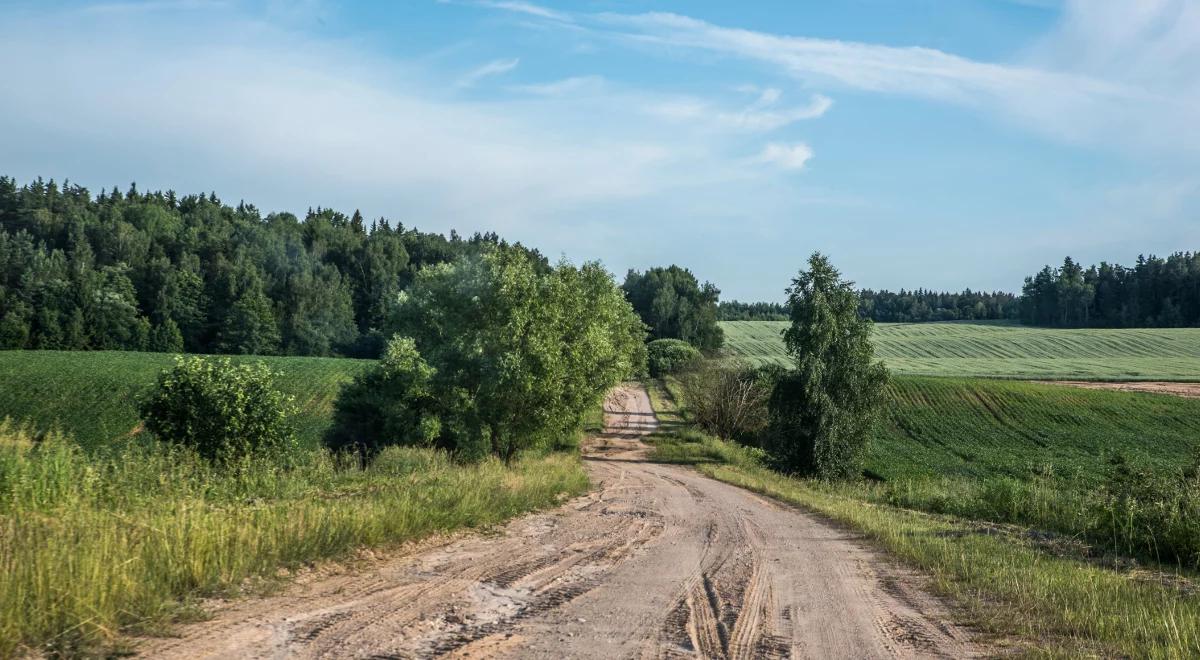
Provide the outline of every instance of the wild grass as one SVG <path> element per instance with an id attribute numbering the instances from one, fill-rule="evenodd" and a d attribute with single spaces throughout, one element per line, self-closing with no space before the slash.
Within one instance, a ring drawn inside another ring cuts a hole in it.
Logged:
<path id="1" fill-rule="evenodd" d="M 28 423 L 42 431 L 57 428 L 85 447 L 94 448 L 128 436 L 140 428 L 136 400 L 155 383 L 159 373 L 173 364 L 174 357 L 163 353 L 55 351 L 0 351 L 0 418 L 8 417 Z M 261 361 L 284 375 L 276 385 L 286 394 L 294 396 L 301 411 L 295 419 L 299 439 L 305 446 L 316 447 L 330 422 L 333 402 L 342 384 L 370 365 L 371 361 L 335 358 L 232 356 L 233 361 Z"/>
<path id="2" fill-rule="evenodd" d="M 353 460 L 340 460 L 321 450 L 303 451 L 286 466 L 266 460 L 253 460 L 219 470 L 186 451 L 133 442 L 93 456 L 59 433 L 36 438 L 27 431 L 6 422 L 0 429 L 0 658 L 23 653 L 80 655 L 109 651 L 124 629 L 155 630 L 179 616 L 196 597 L 235 592 L 249 580 L 319 559 L 344 557 L 362 546 L 384 546 L 455 528 L 485 526 L 583 491 L 588 483 L 577 457 L 560 453 L 525 457 L 509 468 L 494 460 L 468 466 L 453 464 L 442 452 L 389 448 L 364 470 Z"/>
<path id="3" fill-rule="evenodd" d="M 787 477 L 766 468 L 758 452 L 680 426 L 651 437 L 658 460 L 693 464 L 706 475 L 809 509 L 858 530 L 888 553 L 930 575 L 933 589 L 951 598 L 966 621 L 987 633 L 991 642 L 1010 643 L 1035 656 L 1076 657 L 1083 655 L 1160 658 L 1193 657 L 1200 653 L 1200 596 L 1194 572 L 1157 568 L 1151 572 L 1128 563 L 1104 564 L 1079 549 L 1071 538 L 1060 539 L 1014 526 L 1000 526 L 961 516 L 932 514 L 903 508 L 881 496 L 881 486 L 867 483 L 833 484 Z M 657 410 L 679 415 L 666 398 L 653 398 Z M 1042 493 L 1047 505 L 1052 499 L 1049 493 Z"/>
<path id="4" fill-rule="evenodd" d="M 919 375 L 1000 377 L 1030 379 L 1126 380 L 1200 381 L 1200 328 L 1116 329 L 1059 329 L 1028 327 L 1006 322 L 941 322 L 916 324 L 876 324 L 873 339 L 877 354 L 895 374 Z M 788 364 L 780 334 L 788 322 L 756 321 L 732 321 L 720 323 L 725 333 L 725 354 L 756 364 Z"/>

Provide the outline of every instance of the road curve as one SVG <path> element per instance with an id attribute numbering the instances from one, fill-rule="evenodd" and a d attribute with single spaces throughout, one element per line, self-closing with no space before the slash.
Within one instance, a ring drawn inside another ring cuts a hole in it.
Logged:
<path id="1" fill-rule="evenodd" d="M 303 579 L 276 596 L 239 602 L 216 612 L 213 620 L 185 627 L 180 638 L 149 641 L 142 654 L 156 658 L 407 658 L 412 657 L 627 658 L 787 658 L 971 657 L 984 654 L 964 630 L 950 623 L 942 605 L 919 588 L 917 579 L 870 551 L 851 533 L 795 509 L 705 477 L 685 467 L 649 463 L 639 436 L 658 426 L 643 388 L 631 384 L 612 391 L 606 402 L 606 432 L 586 444 L 585 457 L 595 490 L 552 511 L 522 517 L 493 535 L 470 535 L 433 543 L 353 573 Z"/>

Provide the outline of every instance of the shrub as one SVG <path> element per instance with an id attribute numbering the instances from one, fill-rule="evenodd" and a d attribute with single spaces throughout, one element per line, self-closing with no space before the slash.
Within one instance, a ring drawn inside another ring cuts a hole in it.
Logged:
<path id="1" fill-rule="evenodd" d="M 1103 539 L 1117 551 L 1136 556 L 1149 556 L 1164 562 L 1178 563 L 1194 569 L 1200 566 L 1200 474 L 1195 468 L 1173 472 L 1149 469 L 1132 465 L 1123 456 L 1112 459 L 1109 476 L 1101 497 L 1093 506 L 1094 536 Z"/>
<path id="2" fill-rule="evenodd" d="M 221 462 L 260 453 L 285 451 L 295 446 L 295 433 L 290 421 L 295 411 L 293 400 L 274 387 L 274 373 L 263 363 L 233 365 L 229 359 L 210 359 L 190 357 L 177 359 L 174 367 L 161 373 L 156 387 L 139 405 L 145 428 L 162 441 L 192 448 L 208 460 Z"/>
<path id="3" fill-rule="evenodd" d="M 768 403 L 774 384 L 782 372 L 778 367 L 751 368 L 741 365 L 720 365 L 706 363 L 681 377 L 687 408 L 695 422 L 705 430 L 719 437 L 754 446 L 761 444 L 761 436 L 767 427 L 769 419 Z"/>
<path id="4" fill-rule="evenodd" d="M 702 355 L 699 350 L 687 342 L 676 339 L 658 339 L 648 343 L 646 347 L 648 372 L 651 376 L 657 378 L 670 374 L 674 374 L 695 366 L 702 360 Z"/>

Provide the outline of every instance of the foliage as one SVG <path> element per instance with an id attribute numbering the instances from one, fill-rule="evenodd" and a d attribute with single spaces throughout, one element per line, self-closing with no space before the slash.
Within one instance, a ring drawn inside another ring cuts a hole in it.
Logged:
<path id="1" fill-rule="evenodd" d="M 871 321 L 859 317 L 852 283 L 843 280 L 827 258 L 817 252 L 810 257 L 808 271 L 801 271 L 788 290 L 792 324 L 784 333 L 784 342 L 796 368 L 778 378 L 769 401 L 770 423 L 767 448 L 785 470 L 833 479 L 853 477 L 860 472 L 870 436 L 881 404 L 888 373 L 881 363 L 875 361 L 870 341 Z"/>
<path id="2" fill-rule="evenodd" d="M 53 433 L 38 437 L 6 423 L 0 426 L 0 657 L 110 657 L 114 639 L 125 627 L 156 631 L 201 597 L 237 594 L 255 578 L 272 580 L 281 570 L 328 558 L 347 558 L 360 548 L 385 546 L 459 528 L 492 525 L 535 508 L 556 505 L 562 497 L 583 492 L 589 484 L 577 458 L 561 454 L 526 458 L 507 468 L 494 460 L 468 466 L 455 465 L 440 451 L 389 447 L 367 468 L 321 449 L 298 452 L 286 466 L 264 457 L 250 458 L 237 470 L 220 469 L 187 449 L 168 445 L 127 445 L 99 455 L 85 454 L 72 440 Z"/>
<path id="3" fill-rule="evenodd" d="M 902 374 L 956 376 L 994 376 L 1033 379 L 1118 380 L 1196 380 L 1200 371 L 1200 329 L 1065 329 L 1025 327 L 1008 323 L 875 324 L 872 345 L 891 371 Z M 752 364 L 791 364 L 780 334 L 789 325 L 775 322 L 722 322 L 727 339 L 727 355 Z"/>
<path id="4" fill-rule="evenodd" d="M 1013 294 L 999 291 L 985 292 L 966 289 L 961 292 L 941 292 L 921 289 L 910 291 L 901 290 L 897 292 L 865 289 L 859 291 L 859 314 L 876 322 L 892 322 L 903 323 L 947 321 L 1017 320 L 1019 312 L 1019 298 Z"/>
<path id="5" fill-rule="evenodd" d="M 695 366 L 703 359 L 703 355 L 696 348 L 684 341 L 675 339 L 658 339 L 650 342 L 646 345 L 647 355 L 647 364 L 649 375 L 656 378 L 669 374 L 675 374 Z"/>
<path id="6" fill-rule="evenodd" d="M 720 321 L 786 321 L 789 316 L 787 308 L 783 304 L 766 302 L 758 302 L 750 303 L 735 300 L 731 301 L 721 301 L 718 305 L 718 317 Z"/>
<path id="7" fill-rule="evenodd" d="M 180 357 L 173 368 L 162 373 L 155 388 L 140 404 L 139 408 L 147 430 L 160 440 L 193 449 L 205 459 L 222 462 L 260 454 L 280 454 L 294 448 L 296 440 L 290 418 L 296 413 L 293 399 L 275 388 L 274 381 L 279 375 L 262 363 L 234 365 L 229 359 L 208 359 L 200 357 Z"/>
<path id="8" fill-rule="evenodd" d="M 477 234 L 469 239 L 421 232 L 379 219 L 368 226 L 357 212 L 349 216 L 326 209 L 310 210 L 302 221 L 289 213 L 262 214 L 251 204 L 223 205 L 215 194 L 177 197 L 173 191 L 146 193 L 137 190 L 102 192 L 96 196 L 80 186 L 39 179 L 19 187 L 12 178 L 0 177 L 0 348 L 180 351 L 203 353 L 376 356 L 383 343 L 368 339 L 383 327 L 393 301 L 423 266 L 447 262 L 493 245 L 506 245 L 496 234 Z M 525 252 L 544 269 L 549 265 L 535 250 Z"/>
<path id="9" fill-rule="evenodd" d="M 1133 267 L 1104 263 L 1086 268 L 1067 256 L 1060 268 L 1054 269 L 1047 265 L 1038 273 L 1025 279 L 1021 301 L 1020 319 L 1024 323 L 1045 326 L 1078 327 L 1176 327 L 1200 325 L 1200 253 L 1180 252 L 1164 258 L 1139 256 Z"/>
<path id="10" fill-rule="evenodd" d="M 770 418 L 768 404 L 777 381 L 785 374 L 782 368 L 772 366 L 752 368 L 736 364 L 717 364 L 709 362 L 703 366 L 681 376 L 687 410 L 692 420 L 704 430 L 719 437 L 754 446 L 761 445 Z"/>
<path id="11" fill-rule="evenodd" d="M 719 290 L 710 283 L 700 284 L 690 270 L 673 265 L 665 268 L 661 267 L 650 268 L 645 273 L 630 270 L 622 287 L 633 308 L 649 328 L 651 339 L 673 338 L 685 341 L 703 351 L 716 351 L 723 344 L 723 335 L 717 323 Z"/>
<path id="12" fill-rule="evenodd" d="M 491 452 L 509 461 L 522 449 L 554 443 L 578 427 L 584 414 L 595 407 L 610 387 L 644 368 L 643 327 L 608 273 L 596 262 L 577 267 L 564 263 L 543 271 L 524 251 L 498 248 L 421 271 L 396 308 L 392 327 L 399 338 L 389 343 L 388 358 L 348 389 L 345 401 L 338 404 L 340 426 L 333 431 L 330 442 L 339 447 L 351 442 L 365 450 L 391 444 L 434 444 L 451 450 L 464 459 L 477 459 Z M 368 393 L 371 383 L 382 387 L 388 394 Z"/>
<path id="13" fill-rule="evenodd" d="M 378 365 L 362 373 L 343 389 L 335 402 L 334 421 L 326 441 L 329 447 L 338 451 L 346 449 L 375 456 L 385 445 L 429 447 L 440 441 L 451 440 L 443 436 L 440 415 L 431 380 L 435 372 L 419 354 L 412 338 L 398 336 L 389 342 Z"/>

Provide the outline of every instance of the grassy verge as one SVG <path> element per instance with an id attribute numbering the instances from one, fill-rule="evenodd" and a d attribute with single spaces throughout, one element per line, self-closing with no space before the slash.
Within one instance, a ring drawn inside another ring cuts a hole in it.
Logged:
<path id="1" fill-rule="evenodd" d="M 1200 599 L 1190 575 L 1105 567 L 1046 543 L 1044 536 L 1018 528 L 997 526 L 960 517 L 925 513 L 877 503 L 867 484 L 833 485 L 785 477 L 762 466 L 754 452 L 676 425 L 653 437 L 659 459 L 692 464 L 709 476 L 812 510 L 862 532 L 890 554 L 930 574 L 935 589 L 953 600 L 969 622 L 995 637 L 1028 640 L 1031 654 L 1052 656 L 1105 655 L 1162 658 L 1194 657 L 1200 653 Z M 652 403 L 667 415 L 680 415 L 663 394 L 664 384 L 651 384 Z"/>
<path id="2" fill-rule="evenodd" d="M 426 450 L 390 449 L 365 469 L 317 450 L 301 454 L 287 470 L 271 462 L 249 462 L 235 469 L 217 470 L 187 453 L 151 446 L 135 445 L 89 457 L 72 442 L 54 434 L 35 443 L 29 434 L 8 424 L 0 426 L 0 658 L 27 652 L 75 655 L 108 650 L 124 629 L 152 630 L 185 614 L 193 598 L 238 591 L 250 578 L 275 576 L 281 567 L 295 567 L 312 560 L 343 557 L 362 546 L 383 546 L 457 528 L 488 525 L 584 491 L 588 482 L 576 456 L 561 453 L 526 457 L 509 469 L 494 460 L 471 466 L 454 465 L 442 454 Z"/>

